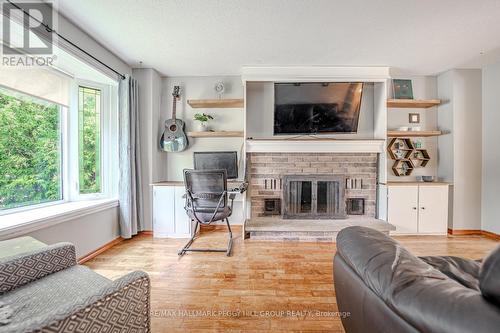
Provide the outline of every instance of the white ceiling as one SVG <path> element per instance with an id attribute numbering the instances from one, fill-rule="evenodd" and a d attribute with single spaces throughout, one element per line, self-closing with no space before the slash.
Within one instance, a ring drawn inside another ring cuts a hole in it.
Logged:
<path id="1" fill-rule="evenodd" d="M 224 75 L 239 74 L 243 65 L 277 65 L 390 66 L 401 72 L 420 74 L 434 74 L 456 67 L 477 67 L 500 59 L 500 0 L 308 0 L 70 0 L 59 0 L 59 10 L 67 17 L 133 67 L 139 67 L 139 61 L 143 62 L 143 67 L 153 67 L 166 76 L 201 75 Z"/>

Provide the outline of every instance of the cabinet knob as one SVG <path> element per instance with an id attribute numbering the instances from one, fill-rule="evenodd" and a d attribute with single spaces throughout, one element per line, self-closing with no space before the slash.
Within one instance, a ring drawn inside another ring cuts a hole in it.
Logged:
<path id="1" fill-rule="evenodd" d="M 421 207 L 422 210 L 425 210 L 425 207 Z"/>
<path id="2" fill-rule="evenodd" d="M 416 211 L 417 207 L 412 207 L 414 211 L 415 209 Z"/>

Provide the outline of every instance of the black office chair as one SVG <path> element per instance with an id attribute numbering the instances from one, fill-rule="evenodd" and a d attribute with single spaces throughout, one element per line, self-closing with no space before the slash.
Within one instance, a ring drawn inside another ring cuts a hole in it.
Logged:
<path id="1" fill-rule="evenodd" d="M 226 252 L 227 256 L 230 256 L 232 248 L 232 233 L 229 222 L 228 217 L 231 216 L 235 194 L 233 193 L 228 196 L 227 187 L 227 177 L 226 170 L 196 170 L 186 169 L 184 172 L 184 182 L 186 190 L 186 195 L 185 209 L 187 214 L 196 224 L 193 235 L 186 245 L 177 253 L 181 256 L 189 251 L 196 252 Z M 196 238 L 196 234 L 199 225 L 209 225 L 213 222 L 225 220 L 228 228 L 229 236 L 228 247 L 225 249 L 209 249 L 189 248 Z"/>

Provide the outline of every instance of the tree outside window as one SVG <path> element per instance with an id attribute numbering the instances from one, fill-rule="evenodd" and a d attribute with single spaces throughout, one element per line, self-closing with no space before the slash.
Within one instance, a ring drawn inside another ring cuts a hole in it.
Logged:
<path id="1" fill-rule="evenodd" d="M 47 102 L 22 94 L 5 89 L 0 89 L 0 210 L 4 210 L 19 207 L 55 201 L 62 200 L 62 181 L 61 118 L 62 107 L 56 104 Z"/>
<path id="2" fill-rule="evenodd" d="M 92 88 L 81 86 L 79 88 L 79 120 L 78 124 L 79 132 L 79 190 L 80 194 L 100 193 L 102 190 L 101 183 L 101 90 Z"/>

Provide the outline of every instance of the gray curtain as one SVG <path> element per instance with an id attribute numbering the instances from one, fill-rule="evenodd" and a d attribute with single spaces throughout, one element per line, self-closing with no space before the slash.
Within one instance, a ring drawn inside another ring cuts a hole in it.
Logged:
<path id="1" fill-rule="evenodd" d="M 119 156 L 120 162 L 119 197 L 119 204 L 120 233 L 123 238 L 130 238 L 140 231 L 144 230 L 143 205 L 143 198 L 141 188 L 141 175 L 139 131 L 138 85 L 137 80 L 127 75 L 125 79 L 121 80 L 119 86 Z"/>

